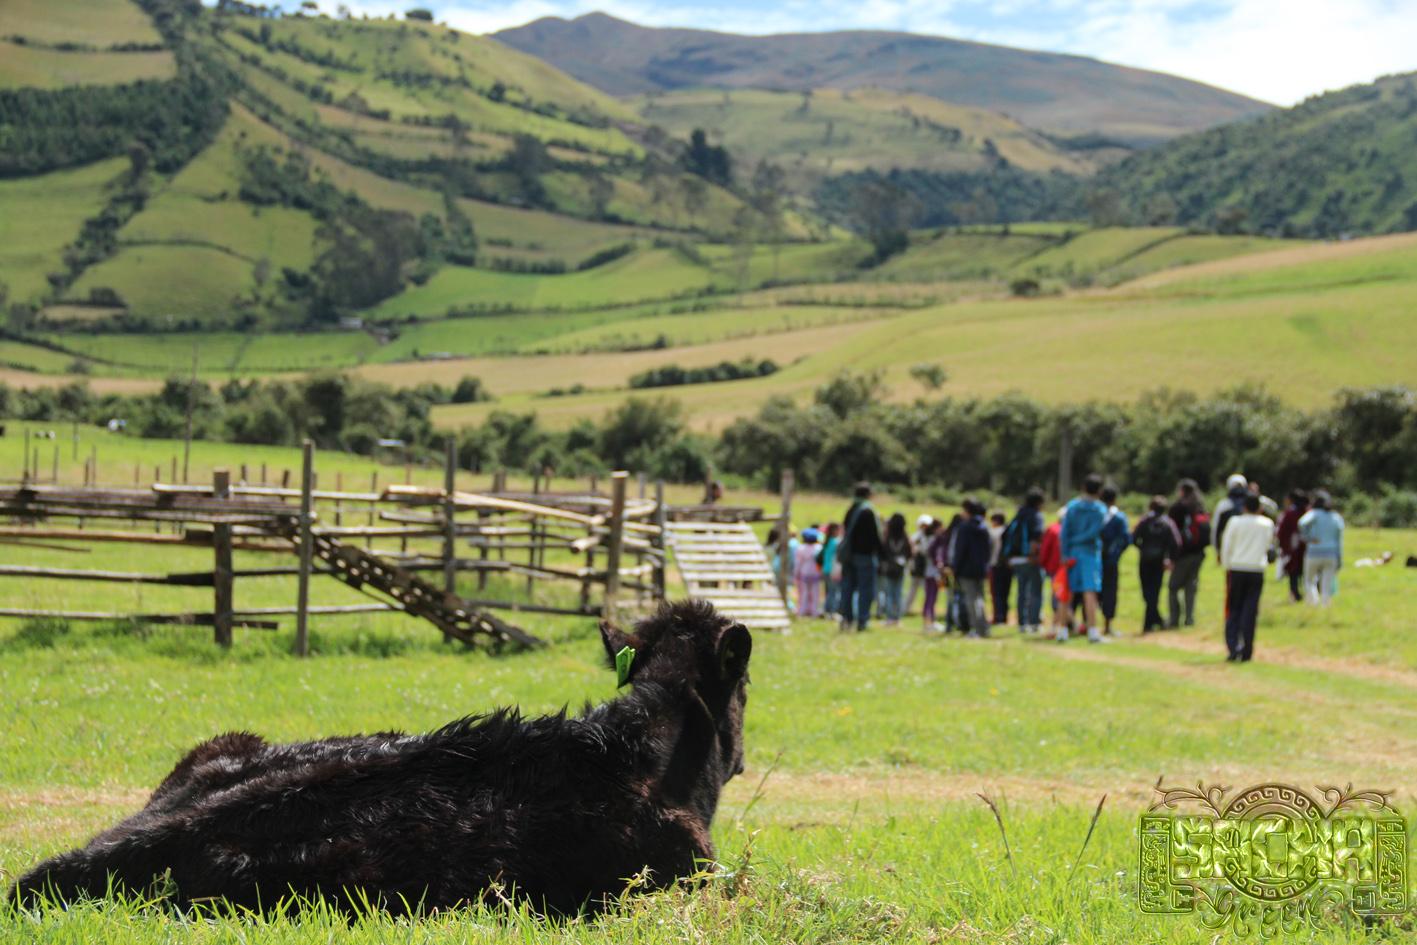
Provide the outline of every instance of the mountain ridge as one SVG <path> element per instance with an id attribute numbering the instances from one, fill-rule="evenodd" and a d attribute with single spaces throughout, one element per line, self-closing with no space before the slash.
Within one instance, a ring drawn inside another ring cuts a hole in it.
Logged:
<path id="1" fill-rule="evenodd" d="M 849 89 L 871 86 L 928 95 L 947 102 L 998 111 L 1038 129 L 1060 134 L 1103 133 L 1136 144 L 1146 144 L 1271 110 L 1271 105 L 1203 83 L 1077 55 L 1018 49 L 964 40 L 892 31 L 843 31 L 749 35 L 685 28 L 646 27 L 599 12 L 570 19 L 547 17 L 488 35 L 500 42 L 539 57 L 585 83 L 619 97 L 696 87 L 758 88 L 788 91 L 825 87 Z M 980 75 L 992 76 L 992 82 L 979 83 Z"/>

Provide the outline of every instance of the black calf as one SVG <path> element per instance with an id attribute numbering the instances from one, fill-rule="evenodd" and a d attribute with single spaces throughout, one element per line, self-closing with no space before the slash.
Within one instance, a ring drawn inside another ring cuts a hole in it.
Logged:
<path id="1" fill-rule="evenodd" d="M 722 785 L 742 769 L 742 728 L 751 640 L 748 630 L 720 616 L 705 602 L 665 606 L 628 636 L 606 625 L 601 632 L 610 659 L 626 645 L 635 648 L 630 693 L 570 718 L 564 714 L 525 720 L 510 708 L 458 721 L 427 735 L 387 733 L 275 746 L 250 733 L 225 734 L 195 748 L 158 787 L 144 809 L 78 849 L 52 858 L 19 879 L 11 894 L 26 903 L 45 893 L 61 900 L 102 896 L 108 887 L 140 893 L 161 878 L 178 904 L 213 899 L 251 908 L 269 908 L 292 893 L 348 906 L 367 900 L 396 913 L 493 899 L 495 887 L 553 913 L 599 908 L 624 889 L 628 878 L 646 872 L 651 889 L 696 873 L 715 856 L 709 833 Z"/>

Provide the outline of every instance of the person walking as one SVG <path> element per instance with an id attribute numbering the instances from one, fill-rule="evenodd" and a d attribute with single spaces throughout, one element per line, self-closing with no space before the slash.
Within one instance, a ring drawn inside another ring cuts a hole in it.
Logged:
<path id="1" fill-rule="evenodd" d="M 1040 564 L 1040 547 L 1046 526 L 1041 510 L 1044 500 L 1043 490 L 1035 487 L 1028 492 L 1023 502 L 1006 528 L 1001 541 L 1001 559 L 1005 561 L 1017 582 L 1017 616 L 1020 633 L 1038 633 L 1042 624 L 1042 584 L 1044 571 Z"/>
<path id="2" fill-rule="evenodd" d="M 1101 490 L 1100 498 L 1107 510 L 1101 532 L 1102 550 L 1102 582 L 1099 602 L 1104 622 L 1104 635 L 1114 636 L 1113 623 L 1117 611 L 1120 559 L 1131 544 L 1130 523 L 1125 513 L 1116 505 L 1117 491 L 1113 486 L 1108 485 Z"/>
<path id="3" fill-rule="evenodd" d="M 903 514 L 896 512 L 887 522 L 880 557 L 880 573 L 882 580 L 882 617 L 887 625 L 894 626 L 898 624 L 902 616 L 903 591 L 904 579 L 911 560 L 911 543 L 906 531 L 906 520 Z"/>
<path id="4" fill-rule="evenodd" d="M 1295 603 L 1304 601 L 1303 582 L 1306 547 L 1299 530 L 1299 522 L 1309 507 L 1309 496 L 1305 490 L 1296 488 L 1290 492 L 1287 505 L 1278 522 L 1276 536 L 1282 573 L 1287 577 L 1291 598 Z"/>
<path id="5" fill-rule="evenodd" d="M 1328 607 L 1336 591 L 1337 575 L 1342 566 L 1342 553 L 1345 524 L 1341 515 L 1333 509 L 1331 496 L 1325 490 L 1318 490 L 1313 494 L 1312 507 L 1299 519 L 1299 530 L 1305 546 L 1304 581 L 1307 598 L 1310 604 Z"/>
<path id="6" fill-rule="evenodd" d="M 985 507 L 973 499 L 965 499 L 962 505 L 963 513 L 954 538 L 951 562 L 951 569 L 959 596 L 959 618 L 962 629 L 970 639 L 990 636 L 988 617 L 985 610 L 985 588 L 990 552 L 989 533 L 984 519 Z"/>
<path id="7" fill-rule="evenodd" d="M 797 598 L 797 616 L 807 618 L 822 617 L 822 591 L 823 577 L 818 559 L 821 534 L 817 528 L 808 528 L 803 530 L 794 558 L 794 570 Z"/>
<path id="8" fill-rule="evenodd" d="M 1181 536 L 1181 548 L 1174 560 L 1168 584 L 1169 610 L 1168 629 L 1180 628 L 1183 617 L 1186 628 L 1194 626 L 1199 576 L 1210 541 L 1210 519 L 1203 507 L 1197 483 L 1191 479 L 1183 479 L 1177 485 L 1177 496 L 1168 513 Z M 1184 598 L 1184 612 L 1181 606 Z"/>
<path id="9" fill-rule="evenodd" d="M 1248 493 L 1240 499 L 1241 512 L 1230 517 L 1221 546 L 1221 564 L 1226 573 L 1229 605 L 1226 616 L 1225 633 L 1229 661 L 1248 662 L 1254 657 L 1255 631 L 1275 527 L 1274 521 L 1262 514 L 1259 496 Z"/>
<path id="10" fill-rule="evenodd" d="M 1101 643 L 1104 639 L 1098 624 L 1099 598 L 1102 587 L 1102 530 L 1107 514 L 1107 508 L 1100 499 L 1103 482 L 1098 474 L 1089 474 L 1083 482 L 1083 493 L 1068 504 L 1060 536 L 1061 552 L 1064 559 L 1074 561 L 1068 573 L 1068 587 L 1074 596 L 1081 595 L 1089 643 Z"/>
<path id="11" fill-rule="evenodd" d="M 1145 608 L 1143 634 L 1160 630 L 1165 627 L 1160 608 L 1160 595 L 1166 572 L 1181 550 L 1181 535 L 1173 520 L 1167 513 L 1167 503 L 1164 496 L 1155 496 L 1150 501 L 1147 514 L 1138 523 L 1131 539 L 1138 550 L 1138 576 Z"/>
<path id="12" fill-rule="evenodd" d="M 1007 518 L 1001 513 L 995 513 L 990 516 L 988 529 L 991 550 L 990 554 L 988 580 L 992 607 L 992 625 L 1003 625 L 1008 623 L 1009 601 L 1012 578 L 1012 573 L 1009 565 L 1002 553 L 1002 540 L 1006 527 Z"/>
<path id="13" fill-rule="evenodd" d="M 876 592 L 875 586 L 882 547 L 881 529 L 878 517 L 870 502 L 871 486 L 863 481 L 854 488 L 854 500 L 844 517 L 841 544 L 838 554 L 842 555 L 842 573 L 840 611 L 843 632 L 854 628 L 859 633 L 868 629 Z"/>
<path id="14" fill-rule="evenodd" d="M 920 515 L 917 520 L 917 527 L 911 538 L 910 583 L 901 616 L 912 612 L 918 592 L 925 586 L 928 565 L 928 545 L 931 537 L 928 530 L 933 518 L 928 515 Z"/>

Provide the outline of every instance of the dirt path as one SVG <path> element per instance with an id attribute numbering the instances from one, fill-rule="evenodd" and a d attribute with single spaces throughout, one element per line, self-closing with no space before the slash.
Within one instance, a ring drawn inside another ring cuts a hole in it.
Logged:
<path id="1" fill-rule="evenodd" d="M 1417 672 L 1399 667 L 1393 667 L 1351 659 L 1329 659 L 1313 656 L 1291 648 L 1266 646 L 1259 658 L 1267 663 L 1309 670 L 1329 672 L 1374 682 L 1387 683 L 1417 690 Z M 1193 634 L 1168 632 L 1150 635 L 1137 641 L 1140 645 L 1149 645 L 1195 653 L 1218 654 L 1220 645 L 1218 641 L 1207 641 Z"/>

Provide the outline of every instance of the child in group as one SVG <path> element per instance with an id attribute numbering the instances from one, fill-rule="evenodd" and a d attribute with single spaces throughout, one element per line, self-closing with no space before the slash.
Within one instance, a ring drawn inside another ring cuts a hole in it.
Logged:
<path id="1" fill-rule="evenodd" d="M 939 562 L 945 551 L 945 540 L 943 527 L 941 522 L 932 518 L 924 530 L 924 542 L 926 557 L 924 576 L 924 600 L 922 612 L 923 631 L 927 634 L 940 631 L 941 627 L 936 620 L 936 609 L 942 574 Z"/>
<path id="2" fill-rule="evenodd" d="M 797 616 L 807 618 L 814 618 L 823 616 L 822 584 L 823 574 L 817 560 L 821 535 L 817 528 L 811 527 L 803 530 L 800 543 L 794 553 L 794 570 L 797 598 Z"/>
<path id="3" fill-rule="evenodd" d="M 823 537 L 824 538 L 817 560 L 824 583 L 825 593 L 825 613 L 836 614 L 839 608 L 840 586 L 840 570 L 836 565 L 836 558 L 840 543 L 841 523 L 833 522 L 828 525 Z"/>

